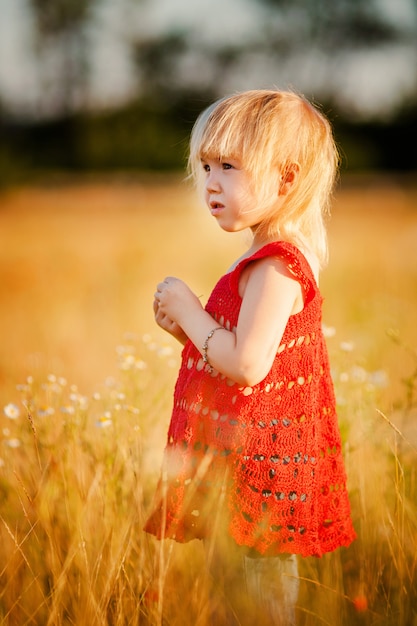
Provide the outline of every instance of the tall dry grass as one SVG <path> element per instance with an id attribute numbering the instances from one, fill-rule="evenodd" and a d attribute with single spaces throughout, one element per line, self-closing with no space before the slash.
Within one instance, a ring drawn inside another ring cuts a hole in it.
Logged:
<path id="1" fill-rule="evenodd" d="M 0 353 L 0 401 L 4 407 L 0 427 L 0 616 L 2 625 L 199 624 L 206 625 L 209 606 L 203 555 L 197 541 L 182 547 L 167 541 L 159 545 L 141 531 L 158 474 L 180 349 L 153 326 L 151 306 L 155 283 L 166 274 L 181 275 L 205 300 L 214 281 L 243 249 L 243 237 L 222 233 L 197 204 L 192 193 L 178 181 L 134 182 L 121 180 L 110 183 L 60 184 L 8 190 L 0 198 L 0 256 L 2 349 Z M 417 624 L 416 561 L 417 557 L 416 414 L 417 365 L 415 311 L 417 300 L 417 190 L 385 182 L 366 181 L 339 191 L 330 228 L 331 262 L 322 279 L 329 349 L 331 353 L 357 539 L 351 547 L 317 559 L 306 559 L 300 563 L 301 591 L 298 610 L 300 624 L 412 626 Z"/>

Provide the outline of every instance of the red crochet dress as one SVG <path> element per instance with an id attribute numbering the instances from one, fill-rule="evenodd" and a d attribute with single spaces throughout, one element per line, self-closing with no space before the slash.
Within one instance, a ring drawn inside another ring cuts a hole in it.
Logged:
<path id="1" fill-rule="evenodd" d="M 241 303 L 238 288 L 240 274 L 249 262 L 268 256 L 280 257 L 306 293 L 303 311 L 290 317 L 271 370 L 264 380 L 251 387 L 243 387 L 216 371 L 210 374 L 195 346 L 188 340 L 183 350 L 181 367 L 175 390 L 173 411 L 169 429 L 162 475 L 157 489 L 155 507 L 144 528 L 159 538 L 169 537 L 181 542 L 209 536 L 223 496 L 226 502 L 229 532 L 237 544 L 253 548 L 261 554 L 270 556 L 286 553 L 319 556 L 340 546 L 348 546 L 355 537 L 346 487 L 346 478 L 327 351 L 321 327 L 322 298 L 308 262 L 297 248 L 286 242 L 273 242 L 239 263 L 235 269 L 221 278 L 210 296 L 206 309 L 227 330 L 236 327 Z"/>

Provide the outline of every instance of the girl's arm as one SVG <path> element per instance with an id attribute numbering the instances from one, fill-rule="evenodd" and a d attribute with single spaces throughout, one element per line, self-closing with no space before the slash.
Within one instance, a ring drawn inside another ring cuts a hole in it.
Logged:
<path id="1" fill-rule="evenodd" d="M 290 315 L 303 309 L 303 295 L 301 286 L 292 276 L 282 261 L 271 256 L 250 264 L 245 270 L 246 276 L 242 303 L 237 326 L 233 331 L 219 330 L 209 340 L 207 352 L 208 359 L 213 368 L 241 385 L 252 386 L 263 380 L 270 370 Z M 155 296 L 159 303 L 160 314 L 166 315 L 179 326 L 201 352 L 205 341 L 211 330 L 219 325 L 213 317 L 203 309 L 199 300 L 183 282 L 175 278 L 167 278 L 164 282 L 159 284 Z"/>

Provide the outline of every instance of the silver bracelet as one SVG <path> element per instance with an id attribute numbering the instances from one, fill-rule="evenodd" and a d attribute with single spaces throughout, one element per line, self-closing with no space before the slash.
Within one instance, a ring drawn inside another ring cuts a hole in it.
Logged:
<path id="1" fill-rule="evenodd" d="M 214 328 L 209 332 L 209 333 L 203 345 L 202 352 L 202 357 L 203 361 L 208 367 L 208 371 L 210 374 L 213 372 L 213 368 L 208 359 L 207 353 L 208 347 L 208 343 L 209 341 L 217 330 L 224 329 L 223 325 L 218 327 Z"/>

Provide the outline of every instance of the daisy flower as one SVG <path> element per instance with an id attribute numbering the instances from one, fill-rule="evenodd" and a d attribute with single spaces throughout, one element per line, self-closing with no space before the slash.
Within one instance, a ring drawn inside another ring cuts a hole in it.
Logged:
<path id="1" fill-rule="evenodd" d="M 17 419 L 20 415 L 20 410 L 17 405 L 13 404 L 14 403 L 10 403 L 5 406 L 3 410 L 5 415 L 8 419 Z"/>
<path id="2" fill-rule="evenodd" d="M 111 413 L 109 412 L 105 412 L 96 422 L 96 426 L 100 428 L 106 428 L 111 427 L 113 423 Z"/>

